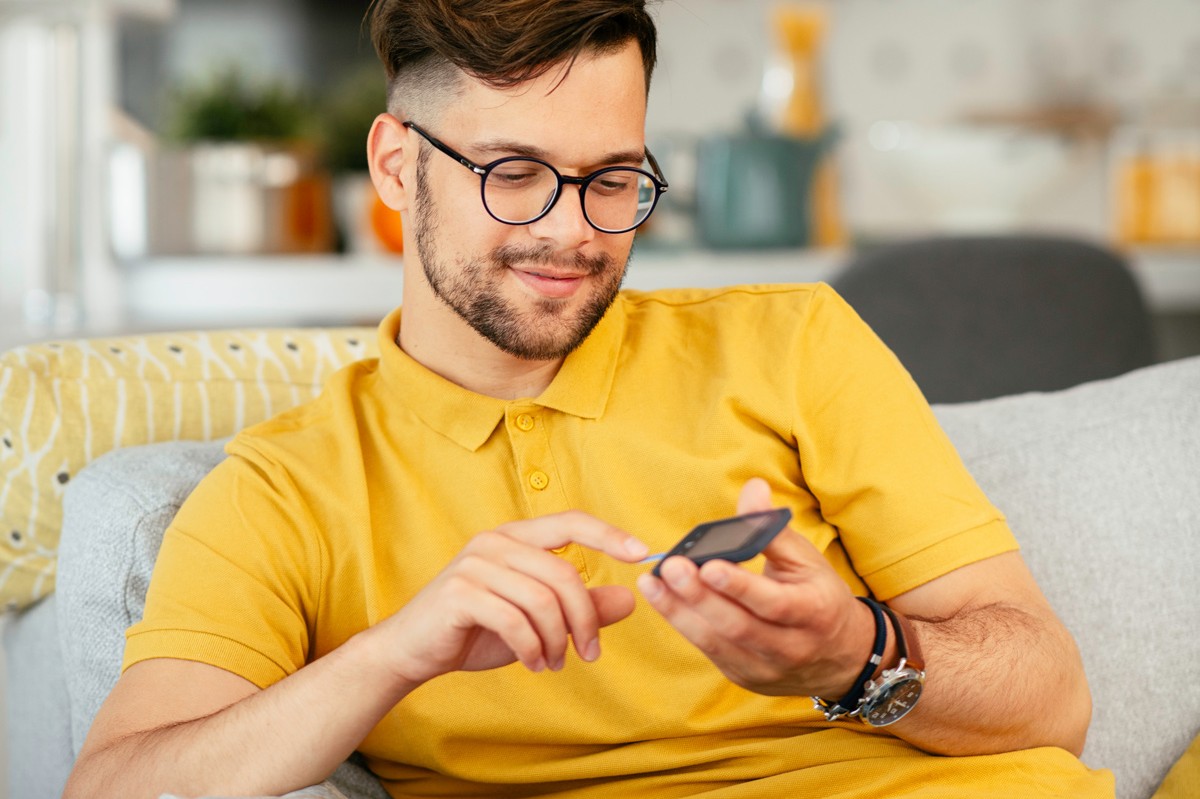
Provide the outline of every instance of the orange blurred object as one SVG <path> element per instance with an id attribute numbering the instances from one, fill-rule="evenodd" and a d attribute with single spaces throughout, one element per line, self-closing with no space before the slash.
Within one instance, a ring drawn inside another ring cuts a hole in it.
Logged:
<path id="1" fill-rule="evenodd" d="M 781 132 L 803 138 L 813 138 L 820 135 L 828 125 L 822 102 L 819 69 L 821 46 L 829 26 L 827 8 L 810 3 L 796 3 L 776 8 L 773 17 L 782 70 L 788 77 L 791 88 L 775 123 Z M 845 244 L 847 237 L 842 221 L 838 169 L 833 157 L 825 156 L 817 169 L 811 193 L 812 243 L 821 246 L 836 246 Z"/>
<path id="2" fill-rule="evenodd" d="M 389 208 L 377 194 L 373 192 L 373 200 L 370 207 L 370 216 L 371 228 L 381 244 L 387 251 L 399 254 L 403 252 L 403 233 L 400 213 Z"/>
<path id="3" fill-rule="evenodd" d="M 1132 244 L 1193 245 L 1200 243 L 1200 137 L 1196 137 L 1193 147 L 1180 146 L 1179 141 L 1168 141 L 1175 146 L 1130 153 L 1118 161 L 1116 176 L 1116 222 L 1119 241 Z"/>
<path id="4" fill-rule="evenodd" d="M 328 174 L 316 173 L 301 176 L 287 189 L 283 197 L 283 224 L 287 241 L 292 242 L 294 247 L 300 252 L 322 252 L 331 250 L 334 236 L 334 223 L 330 206 L 331 184 Z"/>
<path id="5" fill-rule="evenodd" d="M 820 96 L 820 87 L 818 71 L 821 42 L 828 26 L 826 9 L 808 4 L 796 4 L 776 8 L 773 19 L 777 34 L 777 44 L 781 46 L 785 72 L 789 75 L 791 85 L 778 124 L 782 132 L 803 137 L 813 137 L 821 133 L 826 123 Z"/>

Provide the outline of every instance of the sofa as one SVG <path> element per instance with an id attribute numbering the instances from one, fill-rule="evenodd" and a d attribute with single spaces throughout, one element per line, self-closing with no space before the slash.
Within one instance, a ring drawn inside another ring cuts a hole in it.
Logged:
<path id="1" fill-rule="evenodd" d="M 118 675 L 124 628 L 140 617 L 145 589 L 164 528 L 196 482 L 223 457 L 221 438 L 313 395 L 333 368 L 375 352 L 374 332 L 359 328 L 178 334 L 36 345 L 0 356 L 0 523 L 9 536 L 1 542 L 0 599 L 10 606 L 4 637 L 7 671 L 9 789 L 12 799 L 58 797 L 95 712 Z M 1200 681 L 1196 680 L 1200 643 L 1193 624 L 1200 546 L 1200 357 L 1153 366 L 1063 390 L 934 407 L 939 419 L 981 486 L 1007 515 L 1032 571 L 1080 646 L 1093 693 L 1094 714 L 1083 759 L 1091 766 L 1113 770 L 1120 799 L 1198 795 L 1200 781 Z M 303 793 L 307 797 L 383 797 L 379 784 L 351 760 L 327 783 Z"/>

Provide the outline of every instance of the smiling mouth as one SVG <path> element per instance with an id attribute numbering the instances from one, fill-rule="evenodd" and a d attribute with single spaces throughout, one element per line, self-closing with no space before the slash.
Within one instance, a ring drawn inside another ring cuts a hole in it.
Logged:
<path id="1" fill-rule="evenodd" d="M 564 300 L 575 295 L 582 290 L 584 280 L 589 275 L 574 273 L 568 274 L 543 272 L 526 269 L 513 268 L 514 275 L 527 287 L 543 298 L 554 300 Z"/>
<path id="2" fill-rule="evenodd" d="M 536 277 L 546 279 L 559 281 L 578 280 L 586 275 L 559 275 L 543 273 L 530 270 L 525 270 L 526 274 Z"/>

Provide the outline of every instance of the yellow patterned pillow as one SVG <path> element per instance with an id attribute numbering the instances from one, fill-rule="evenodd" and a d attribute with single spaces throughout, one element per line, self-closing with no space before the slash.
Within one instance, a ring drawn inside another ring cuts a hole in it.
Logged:
<path id="1" fill-rule="evenodd" d="M 61 502 L 66 483 L 85 465 L 112 449 L 170 440 L 209 440 L 227 436 L 315 396 L 332 373 L 349 362 L 378 355 L 373 328 L 239 330 L 185 333 L 55 342 L 15 349 L 0 356 L 0 603 L 8 611 L 26 606 L 53 591 L 61 517 Z"/>

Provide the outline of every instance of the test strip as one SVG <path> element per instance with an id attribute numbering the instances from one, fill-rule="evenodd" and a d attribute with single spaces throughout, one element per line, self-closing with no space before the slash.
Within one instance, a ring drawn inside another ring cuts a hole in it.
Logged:
<path id="1" fill-rule="evenodd" d="M 664 553 L 657 553 L 649 556 L 637 562 L 639 565 L 642 564 L 658 563 L 664 559 L 667 553 L 663 552 Z"/>

